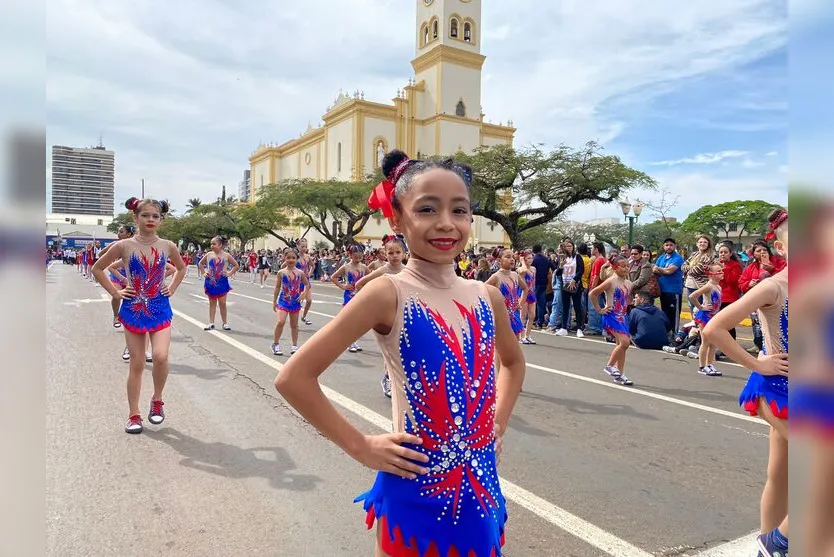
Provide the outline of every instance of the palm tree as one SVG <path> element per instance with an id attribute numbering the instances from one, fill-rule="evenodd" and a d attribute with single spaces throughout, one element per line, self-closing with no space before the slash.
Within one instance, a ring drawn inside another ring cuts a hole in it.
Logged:
<path id="1" fill-rule="evenodd" d="M 195 209 L 201 205 L 202 205 L 202 201 L 198 198 L 190 198 L 186 204 L 187 209 L 186 212 L 189 212 Z"/>

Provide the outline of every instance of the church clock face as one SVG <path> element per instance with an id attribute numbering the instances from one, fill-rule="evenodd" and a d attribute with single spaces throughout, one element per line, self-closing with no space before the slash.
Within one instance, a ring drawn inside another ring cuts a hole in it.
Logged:
<path id="1" fill-rule="evenodd" d="M 433 2 L 435 0 L 423 0 L 423 2 L 426 7 L 430 6 Z"/>

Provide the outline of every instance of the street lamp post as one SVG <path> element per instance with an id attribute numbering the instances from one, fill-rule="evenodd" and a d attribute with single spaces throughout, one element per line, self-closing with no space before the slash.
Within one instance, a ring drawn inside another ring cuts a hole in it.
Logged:
<path id="1" fill-rule="evenodd" d="M 624 216 L 629 222 L 629 226 L 628 243 L 630 247 L 633 243 L 633 233 L 634 223 L 638 220 L 643 208 L 642 202 L 638 199 L 632 204 L 627 199 L 619 202 Z M 629 214 L 633 211 L 633 216 Z"/>

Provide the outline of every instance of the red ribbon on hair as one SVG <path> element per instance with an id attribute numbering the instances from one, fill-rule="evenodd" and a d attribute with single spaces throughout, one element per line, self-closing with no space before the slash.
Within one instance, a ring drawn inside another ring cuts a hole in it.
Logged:
<path id="1" fill-rule="evenodd" d="M 768 241 L 772 241 L 776 239 L 776 231 L 784 222 L 788 220 L 788 212 L 782 209 L 773 221 L 769 223 L 769 230 L 764 238 Z"/>
<path id="2" fill-rule="evenodd" d="M 383 180 L 372 191 L 369 197 L 367 204 L 370 209 L 374 211 L 381 210 L 383 214 L 387 219 L 393 217 L 393 206 L 392 202 L 394 195 L 395 185 L 387 180 Z"/>

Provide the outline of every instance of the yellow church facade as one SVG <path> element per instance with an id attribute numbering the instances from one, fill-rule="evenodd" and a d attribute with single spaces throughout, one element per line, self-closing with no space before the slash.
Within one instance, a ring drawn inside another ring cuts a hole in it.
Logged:
<path id="1" fill-rule="evenodd" d="M 324 114 L 318 127 L 310 127 L 297 138 L 278 145 L 261 145 L 250 157 L 251 202 L 255 202 L 258 188 L 287 179 L 306 178 L 357 180 L 377 169 L 384 154 L 396 147 L 415 158 L 438 155 L 452 155 L 458 151 L 472 151 L 478 147 L 502 144 L 512 145 L 515 129 L 509 120 L 506 125 L 487 122 L 481 108 L 481 74 L 485 58 L 480 52 L 481 23 L 481 0 L 416 0 L 416 56 L 411 63 L 415 74 L 388 104 L 366 100 L 363 93 L 340 94 Z M 501 227 L 483 217 L 475 217 L 470 243 L 482 246 L 509 245 L 509 239 Z M 376 245 L 389 230 L 384 219 L 376 218 L 370 220 L 356 240 L 363 242 L 369 239 Z M 306 235 L 311 245 L 324 239 L 313 229 Z M 264 239 L 258 247 L 272 247 L 272 239 Z M 298 238 L 302 230 L 291 230 L 284 233 Z"/>

